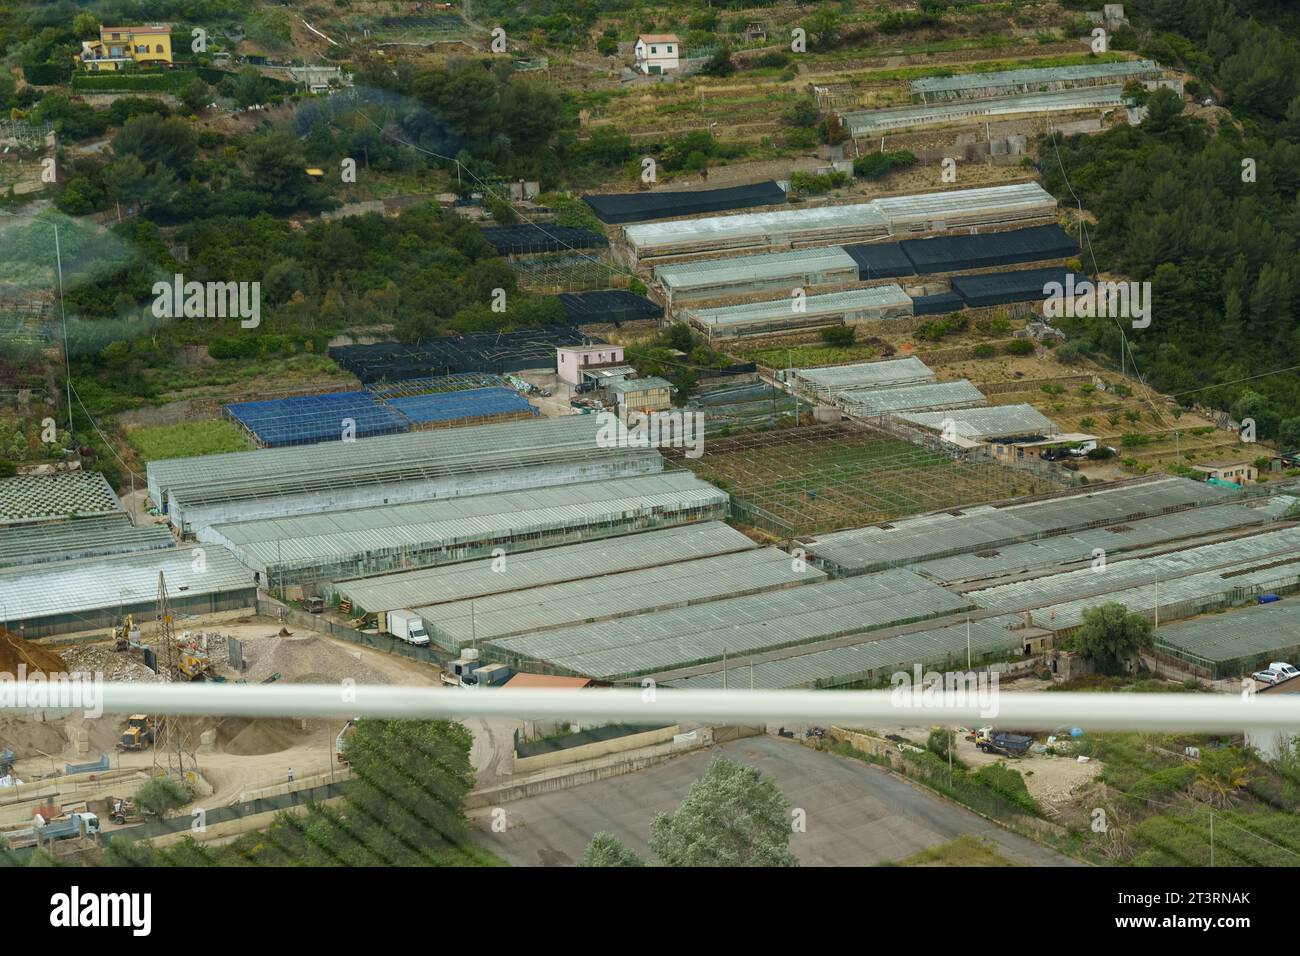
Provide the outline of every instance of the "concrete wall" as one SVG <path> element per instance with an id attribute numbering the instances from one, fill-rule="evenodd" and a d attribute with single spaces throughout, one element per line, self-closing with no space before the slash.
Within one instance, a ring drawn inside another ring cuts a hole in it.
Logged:
<path id="1" fill-rule="evenodd" d="M 514 769 L 515 774 L 525 774 L 573 763 L 669 742 L 681 730 L 677 724 L 672 726 L 583 745 L 528 757 L 515 756 Z"/>
<path id="2" fill-rule="evenodd" d="M 473 791 L 466 796 L 465 809 L 470 810 L 498 806 L 504 803 L 566 789 L 633 772 L 666 762 L 675 755 L 712 746 L 713 736 L 711 727 L 698 728 L 693 739 L 661 743 L 628 752 L 609 755 L 572 766 L 561 766 Z"/>

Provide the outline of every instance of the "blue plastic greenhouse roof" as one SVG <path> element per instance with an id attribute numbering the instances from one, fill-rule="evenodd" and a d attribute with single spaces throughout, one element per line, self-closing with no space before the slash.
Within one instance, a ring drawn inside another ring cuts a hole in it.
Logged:
<path id="1" fill-rule="evenodd" d="M 356 391 L 233 404 L 226 406 L 229 414 L 253 433 L 264 444 L 271 447 L 336 440 L 341 437 L 344 419 L 351 419 L 355 424 L 356 438 L 404 432 L 410 430 L 408 421 L 388 407 L 378 404 L 370 392 Z"/>
<path id="2" fill-rule="evenodd" d="M 528 412 L 536 416 L 538 410 L 515 390 L 504 387 L 489 387 L 477 389 L 403 397 L 390 399 L 389 405 L 417 424 L 452 421 L 460 419 L 505 414 L 516 412 Z"/>

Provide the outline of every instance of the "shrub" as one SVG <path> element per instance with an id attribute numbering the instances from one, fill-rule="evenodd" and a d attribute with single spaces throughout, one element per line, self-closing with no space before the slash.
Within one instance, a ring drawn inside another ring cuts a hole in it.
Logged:
<path id="1" fill-rule="evenodd" d="M 914 154 L 906 150 L 901 150 L 890 152 L 879 152 L 860 157 L 854 161 L 854 174 L 867 179 L 877 179 L 882 178 L 896 169 L 906 168 L 915 165 L 918 161 Z"/>
<path id="2" fill-rule="evenodd" d="M 982 343 L 975 346 L 973 351 L 976 358 L 981 359 L 986 359 L 994 357 L 997 352 L 996 348 L 993 344 L 987 343 Z"/>
<path id="3" fill-rule="evenodd" d="M 850 325 L 841 325 L 826 328 L 821 330 L 820 337 L 825 344 L 834 347 L 850 347 L 856 342 L 856 328 Z"/>
<path id="4" fill-rule="evenodd" d="M 847 175 L 837 172 L 821 175 L 799 171 L 792 174 L 790 181 L 791 192 L 800 195 L 814 195 L 823 194 L 844 185 L 849 181 Z"/>
<path id="5" fill-rule="evenodd" d="M 1026 356 L 1034 354 L 1035 350 L 1034 343 L 1028 339 L 1017 339 L 1005 345 L 1005 350 L 1006 354 L 1014 356 Z"/>

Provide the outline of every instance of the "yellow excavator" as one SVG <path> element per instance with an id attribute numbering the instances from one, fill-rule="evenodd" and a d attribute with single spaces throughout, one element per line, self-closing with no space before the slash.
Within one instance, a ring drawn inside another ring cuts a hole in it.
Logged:
<path id="1" fill-rule="evenodd" d="M 114 641 L 115 651 L 125 651 L 133 647 L 141 647 L 141 629 L 134 623 L 133 616 L 128 614 L 123 619 L 120 625 L 112 628 L 111 637 Z"/>

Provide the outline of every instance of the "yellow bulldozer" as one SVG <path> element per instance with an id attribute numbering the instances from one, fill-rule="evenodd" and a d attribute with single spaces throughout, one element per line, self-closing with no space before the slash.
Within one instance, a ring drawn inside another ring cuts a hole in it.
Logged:
<path id="1" fill-rule="evenodd" d="M 127 725 L 118 744 L 118 750 L 131 752 L 145 750 L 154 743 L 156 729 L 156 720 L 144 714 L 137 714 L 129 716 Z"/>

